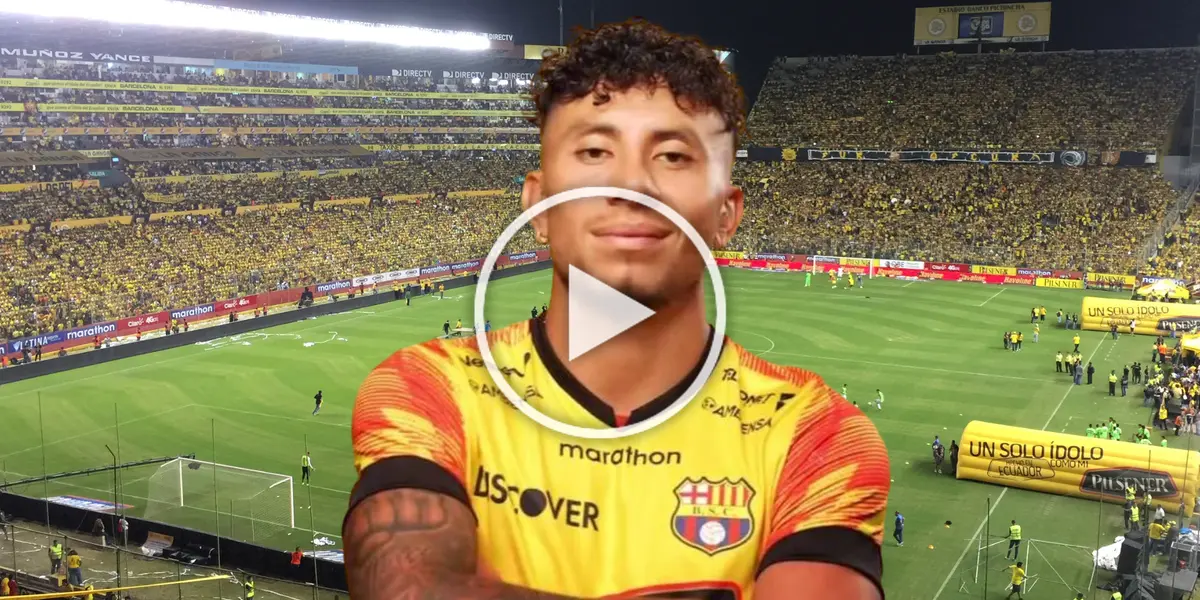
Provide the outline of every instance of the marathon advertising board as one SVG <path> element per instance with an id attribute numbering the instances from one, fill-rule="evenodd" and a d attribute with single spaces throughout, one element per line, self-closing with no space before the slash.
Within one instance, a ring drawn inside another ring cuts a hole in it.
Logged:
<path id="1" fill-rule="evenodd" d="M 1161 281 L 1167 281 L 1172 283 L 1177 286 L 1183 287 L 1186 286 L 1186 282 L 1178 279 L 1165 277 L 1160 277 L 1143 275 L 1138 277 L 1139 285 L 1143 285 L 1155 283 Z"/>
<path id="2" fill-rule="evenodd" d="M 809 262 L 816 264 L 820 263 L 824 263 L 837 264 L 840 262 L 838 257 L 828 256 L 809 256 Z"/>
<path id="3" fill-rule="evenodd" d="M 314 289 L 314 294 L 334 294 L 341 293 L 354 287 L 353 281 L 349 279 L 345 279 L 316 285 Z"/>
<path id="4" fill-rule="evenodd" d="M 117 321 L 117 328 L 114 335 L 120 337 L 135 335 L 139 331 L 147 332 L 159 329 L 170 322 L 170 316 L 167 310 L 155 313 L 139 315 L 139 316 L 121 319 Z"/>
<path id="5" fill-rule="evenodd" d="M 482 259 L 477 259 L 451 265 L 451 272 L 457 275 L 467 273 L 478 272 L 482 264 Z"/>
<path id="6" fill-rule="evenodd" d="M 4 349 L 4 353 L 19 353 L 25 348 L 41 347 L 44 352 L 55 351 L 62 347 L 71 347 L 90 342 L 94 337 L 98 336 L 102 338 L 113 334 L 117 328 L 116 322 L 109 321 L 89 325 L 69 330 L 57 331 L 35 336 L 31 336 L 15 340 L 9 341 Z"/>
<path id="7" fill-rule="evenodd" d="M 54 50 L 35 48 L 7 47 L 0 47 L 0 58 L 8 57 L 38 59 L 64 60 L 90 62 L 150 63 L 154 62 L 152 56 L 138 53 L 120 52 L 102 52 Z"/>
<path id="8" fill-rule="evenodd" d="M 786 261 L 790 261 L 789 255 L 777 254 L 754 254 L 752 258 L 765 260 Z"/>
<path id="9" fill-rule="evenodd" d="M 214 304 L 211 303 L 182 309 L 178 309 L 170 311 L 169 316 L 171 320 L 185 320 L 193 321 L 199 319 L 203 319 L 211 317 L 216 310 Z"/>
<path id="10" fill-rule="evenodd" d="M 512 254 L 500 257 L 497 261 L 497 266 L 506 266 L 531 263 L 540 261 L 540 257 L 538 252 L 531 251 L 527 252 Z"/>

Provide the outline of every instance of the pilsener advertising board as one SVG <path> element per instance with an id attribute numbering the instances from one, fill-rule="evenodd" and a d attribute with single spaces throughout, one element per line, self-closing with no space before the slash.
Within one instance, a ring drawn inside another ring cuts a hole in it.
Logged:
<path id="1" fill-rule="evenodd" d="M 956 478 L 1063 495 L 1123 503 L 1126 488 L 1133 487 L 1140 495 L 1149 490 L 1154 503 L 1173 513 L 1182 505 L 1189 515 L 1195 503 L 1197 487 L 1200 483 L 1200 453 L 1191 451 L 1008 426 L 972 420 L 963 432 Z"/>
<path id="2" fill-rule="evenodd" d="M 990 4 L 918 8 L 915 13 L 914 36 L 914 45 L 940 45 L 967 44 L 979 42 L 1006 43 L 1042 42 L 1049 41 L 1051 8 L 1051 2 L 1015 2 Z"/>

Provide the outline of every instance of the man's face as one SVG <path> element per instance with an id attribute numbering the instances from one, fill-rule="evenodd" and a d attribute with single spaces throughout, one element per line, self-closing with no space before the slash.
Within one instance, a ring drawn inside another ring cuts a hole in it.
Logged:
<path id="1" fill-rule="evenodd" d="M 742 191 L 730 183 L 733 155 L 732 133 L 725 130 L 722 118 L 713 110 L 683 111 L 668 88 L 637 88 L 611 94 L 609 101 L 597 106 L 591 96 L 553 107 L 542 131 L 542 170 L 527 175 L 522 201 L 527 207 L 558 192 L 588 186 L 610 186 L 631 189 L 656 198 L 682 215 L 713 249 L 722 247 L 732 238 L 742 214 Z M 618 198 L 589 198 L 563 204 L 542 214 L 532 223 L 540 235 L 548 238 L 557 275 L 563 282 L 571 264 L 651 308 L 657 309 L 698 285 L 705 265 L 687 236 L 660 213 L 639 204 Z"/>

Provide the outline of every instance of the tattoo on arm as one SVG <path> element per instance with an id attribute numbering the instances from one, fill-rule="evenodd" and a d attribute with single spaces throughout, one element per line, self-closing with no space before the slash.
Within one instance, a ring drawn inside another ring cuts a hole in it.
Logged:
<path id="1" fill-rule="evenodd" d="M 374 494 L 355 507 L 348 517 L 344 528 L 345 560 L 350 592 L 357 600 L 570 600 L 565 597 L 506 584 L 477 575 L 476 554 L 477 550 L 476 525 L 470 510 L 458 500 L 438 493 L 413 489 L 398 489 Z"/>

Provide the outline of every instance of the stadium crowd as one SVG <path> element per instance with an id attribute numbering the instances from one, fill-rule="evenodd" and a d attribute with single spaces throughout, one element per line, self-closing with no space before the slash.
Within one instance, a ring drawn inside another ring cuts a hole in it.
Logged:
<path id="1" fill-rule="evenodd" d="M 41 233 L 11 233 L 0 240 L 0 288 L 8 292 L 0 297 L 0 338 L 9 338 L 83 325 L 90 322 L 198 304 L 276 289 L 303 286 L 351 276 L 479 258 L 486 254 L 503 228 L 520 214 L 520 202 L 512 195 L 386 203 L 381 205 L 358 204 L 318 205 L 315 210 L 268 208 L 220 218 L 188 215 L 137 225 L 104 225 Z M 536 245 L 528 228 L 509 245 L 510 252 L 529 250 Z"/>
<path id="2" fill-rule="evenodd" d="M 942 54 L 921 56 L 815 59 L 793 59 L 777 62 L 768 76 L 748 121 L 749 138 L 756 145 L 882 148 L 974 149 L 998 146 L 1021 150 L 1085 149 L 1090 151 L 1156 149 L 1165 141 L 1200 65 L 1200 54 L 1193 49 L 1036 53 Z"/>
<path id="3" fill-rule="evenodd" d="M 1159 248 L 1159 253 L 1151 260 L 1150 274 L 1175 278 L 1190 283 L 1200 281 L 1200 211 L 1194 203 L 1188 214 L 1168 232 Z"/>
<path id="4" fill-rule="evenodd" d="M 734 244 L 741 250 L 858 256 L 1065 269 L 1087 268 L 1107 272 L 1130 272 L 1140 265 L 1142 246 L 1163 217 L 1164 207 L 1178 194 L 1153 170 L 1104 168 L 1074 169 L 1039 166 L 855 162 L 824 163 L 778 162 L 745 162 L 737 164 L 737 175 L 747 191 L 747 212 Z"/>

